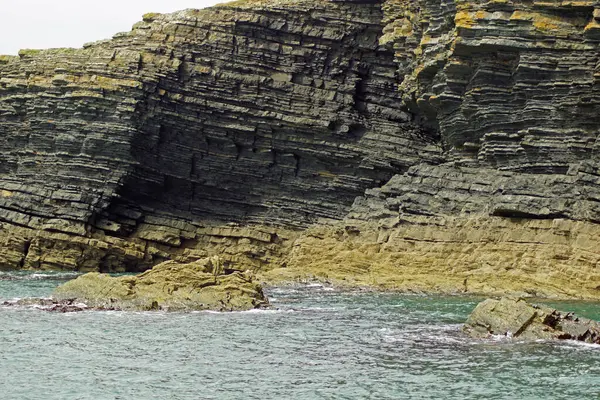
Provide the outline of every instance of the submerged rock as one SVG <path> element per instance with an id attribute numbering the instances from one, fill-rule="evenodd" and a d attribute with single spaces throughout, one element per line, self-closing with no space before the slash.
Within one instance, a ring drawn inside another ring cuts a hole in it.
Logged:
<path id="1" fill-rule="evenodd" d="M 25 298 L 16 300 L 3 302 L 1 306 L 10 307 L 22 307 L 33 308 L 51 312 L 65 313 L 86 311 L 90 309 L 87 305 L 76 301 L 75 299 L 69 299 L 59 300 L 48 298 Z"/>
<path id="2" fill-rule="evenodd" d="M 513 337 L 529 340 L 542 339 L 565 339 L 581 341 L 591 343 L 600 344 L 600 322 L 578 317 L 570 312 L 562 312 L 549 307 L 532 305 L 521 299 L 503 298 L 499 300 L 488 299 L 478 304 L 465 323 L 463 330 L 470 336 L 476 338 L 484 338 L 494 335 Z"/>
<path id="3" fill-rule="evenodd" d="M 253 281 L 253 276 L 249 273 L 224 269 L 218 257 L 202 259 L 188 264 L 182 264 L 172 261 L 165 262 L 142 274 L 135 276 L 112 277 L 106 274 L 88 273 L 57 288 L 53 295 L 54 299 L 60 301 L 69 300 L 84 303 L 94 309 L 188 311 L 193 310 L 240 311 L 268 306 L 268 302 L 260 285 Z"/>

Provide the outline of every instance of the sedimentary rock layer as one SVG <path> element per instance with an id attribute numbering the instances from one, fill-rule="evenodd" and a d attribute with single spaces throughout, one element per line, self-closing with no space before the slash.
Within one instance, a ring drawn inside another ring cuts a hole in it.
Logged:
<path id="1" fill-rule="evenodd" d="M 406 77 L 402 84 L 404 99 L 414 112 L 421 115 L 432 125 L 439 127 L 445 146 L 452 158 L 473 160 L 502 169 L 538 173 L 564 173 L 574 161 L 591 159 L 597 151 L 600 75 L 599 51 L 600 27 L 597 1 L 570 2 L 552 1 L 501 1 L 426 0 L 415 2 L 398 0 L 386 2 L 388 26 L 385 40 L 395 42 L 401 71 Z"/>
<path id="2" fill-rule="evenodd" d="M 306 231 L 295 243 L 286 261 L 285 268 L 276 268 L 266 273 L 265 280 L 272 282 L 285 282 L 310 278 L 350 287 L 363 286 L 386 290 L 398 290 L 419 293 L 474 294 L 514 295 L 571 299 L 600 299 L 600 254 L 597 243 L 600 227 L 592 223 L 563 220 L 510 219 L 498 217 L 424 217 L 420 216 L 381 220 L 374 222 L 349 221 L 328 226 L 317 226 Z"/>
<path id="3" fill-rule="evenodd" d="M 92 270 L 141 270 L 168 259 L 185 262 L 220 253 L 229 264 L 290 276 L 310 271 L 342 278 L 364 270 L 343 267 L 360 258 L 373 270 L 382 265 L 390 287 L 434 289 L 445 279 L 449 291 L 513 290 L 548 295 L 599 297 L 598 252 L 593 238 L 598 229 L 599 215 L 597 139 L 600 132 L 600 2 L 557 2 L 430 0 L 253 0 L 239 1 L 204 10 L 188 10 L 168 15 L 149 14 L 129 32 L 79 49 L 22 51 L 18 57 L 0 57 L 0 268 L 58 268 Z"/>
<path id="4" fill-rule="evenodd" d="M 393 53 L 377 43 L 382 33 L 382 9 L 378 2 L 336 2 L 304 1 L 278 4 L 237 4 L 205 10 L 189 10 L 169 15 L 148 14 L 130 33 L 116 35 L 112 40 L 91 44 L 80 50 L 21 51 L 19 58 L 6 58 L 0 68 L 0 88 L 2 171 L 0 211 L 9 231 L 14 226 L 86 237 L 134 238 L 179 248 L 184 240 L 194 240 L 207 223 L 269 224 L 299 229 L 321 218 L 340 218 L 365 188 L 381 185 L 393 175 L 420 161 L 438 162 L 440 150 L 434 143 L 436 132 L 428 133 L 413 123 L 400 102 Z M 18 247 L 36 249 L 37 243 L 26 237 Z M 5 257 L 4 267 L 15 267 L 14 257 Z M 26 258 L 20 262 L 30 267 L 37 266 Z"/>

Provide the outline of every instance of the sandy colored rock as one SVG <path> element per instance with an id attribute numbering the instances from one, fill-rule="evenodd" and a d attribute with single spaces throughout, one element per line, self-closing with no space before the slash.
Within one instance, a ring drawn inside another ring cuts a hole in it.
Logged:
<path id="1" fill-rule="evenodd" d="M 189 311 L 194 310 L 241 311 L 268 306 L 268 301 L 264 295 L 261 286 L 253 281 L 252 274 L 224 269 L 220 259 L 213 257 L 186 264 L 181 264 L 171 261 L 160 264 L 142 274 L 135 276 L 112 277 L 106 274 L 90 273 L 68 282 L 57 288 L 52 297 L 58 300 L 73 299 L 96 309 Z"/>
<path id="2" fill-rule="evenodd" d="M 309 229 L 297 240 L 285 262 L 285 268 L 278 268 L 262 273 L 261 278 L 268 282 L 302 281 L 310 278 L 347 286 L 366 286 L 384 290 L 437 293 L 508 294 L 530 297 L 544 297 L 566 299 L 600 299 L 600 251 L 596 245 L 600 229 L 596 224 L 563 220 L 514 220 L 498 217 L 413 217 L 405 216 L 371 221 L 348 220 L 343 223 Z"/>

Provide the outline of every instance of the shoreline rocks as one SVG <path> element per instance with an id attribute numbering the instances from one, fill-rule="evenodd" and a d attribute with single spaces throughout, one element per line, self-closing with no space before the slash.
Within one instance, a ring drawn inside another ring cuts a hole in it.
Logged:
<path id="1" fill-rule="evenodd" d="M 218 257 L 212 257 L 185 264 L 169 261 L 159 264 L 152 269 L 136 276 L 112 277 L 106 274 L 90 273 L 81 276 L 58 287 L 53 294 L 53 299 L 60 301 L 72 301 L 85 304 L 92 309 L 127 310 L 157 310 L 180 311 L 210 310 L 219 311 L 241 311 L 270 306 L 260 284 L 254 282 L 252 273 L 226 269 Z"/>
<path id="2" fill-rule="evenodd" d="M 595 321 L 577 316 L 570 312 L 564 312 L 545 306 L 532 305 L 521 299 L 503 298 L 499 300 L 488 299 L 478 304 L 465 323 L 463 331 L 473 338 L 487 338 L 493 335 L 498 336 L 503 336 L 528 340 L 549 340 L 553 339 L 582 341 L 587 343 L 600 344 L 600 322 Z"/>

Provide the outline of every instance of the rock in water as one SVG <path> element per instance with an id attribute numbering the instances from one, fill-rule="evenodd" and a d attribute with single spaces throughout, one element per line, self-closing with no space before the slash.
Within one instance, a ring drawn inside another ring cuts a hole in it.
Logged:
<path id="1" fill-rule="evenodd" d="M 600 344 L 600 323 L 595 321 L 575 316 L 573 313 L 561 312 L 549 307 L 532 305 L 521 299 L 503 298 L 499 300 L 489 299 L 478 304 L 465 323 L 463 330 L 473 338 L 484 338 L 493 335 L 498 335 L 532 340 L 539 339 L 565 339 L 576 340 L 591 343 Z"/>
<path id="2" fill-rule="evenodd" d="M 253 276 L 249 273 L 223 269 L 221 261 L 216 257 L 203 259 L 187 264 L 182 264 L 172 261 L 167 261 L 137 276 L 112 277 L 106 274 L 88 273 L 57 288 L 53 296 L 57 300 L 75 299 L 97 309 L 186 311 L 195 310 L 240 311 L 268 306 L 268 302 L 260 285 L 253 281 Z"/>

